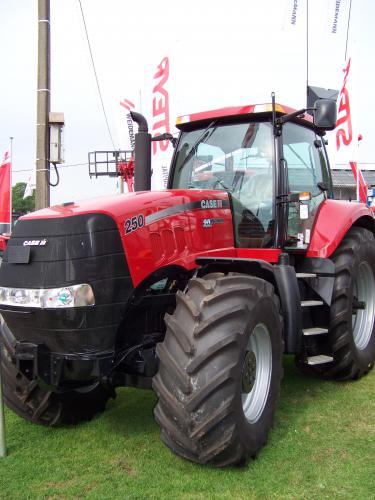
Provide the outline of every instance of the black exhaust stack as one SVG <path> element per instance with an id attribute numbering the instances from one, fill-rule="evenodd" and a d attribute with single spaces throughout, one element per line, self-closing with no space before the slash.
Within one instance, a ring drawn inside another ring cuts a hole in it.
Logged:
<path id="1" fill-rule="evenodd" d="M 135 155 L 134 178 L 134 191 L 145 191 L 151 189 L 151 134 L 148 133 L 148 126 L 147 121 L 142 114 L 131 111 L 131 119 L 138 124 L 138 133 L 135 134 Z"/>

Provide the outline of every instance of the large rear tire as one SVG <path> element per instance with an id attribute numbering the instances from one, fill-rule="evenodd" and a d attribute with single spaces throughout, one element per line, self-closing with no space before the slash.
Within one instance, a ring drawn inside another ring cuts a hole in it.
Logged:
<path id="1" fill-rule="evenodd" d="M 373 367 L 375 358 L 375 242 L 373 233 L 365 228 L 353 227 L 349 231 L 331 258 L 334 262 L 336 275 L 333 290 L 328 337 L 326 347 L 333 357 L 333 362 L 326 365 L 309 367 L 309 371 L 325 379 L 333 379 L 340 380 L 357 379 L 365 375 Z"/>
<path id="2" fill-rule="evenodd" d="M 282 377 L 282 355 L 283 351 L 282 326 L 278 299 L 271 284 L 261 279 L 245 275 L 235 274 L 226 275 L 216 274 L 190 280 L 187 293 L 177 293 L 177 305 L 174 313 L 165 317 L 167 328 L 164 342 L 156 346 L 160 363 L 158 374 L 154 377 L 153 386 L 159 398 L 154 414 L 161 428 L 161 439 L 173 452 L 194 462 L 221 467 L 234 464 L 244 464 L 249 457 L 255 457 L 266 441 L 268 433 L 272 425 Z"/>
<path id="3" fill-rule="evenodd" d="M 62 393 L 54 393 L 45 388 L 39 386 L 37 380 L 31 380 L 17 370 L 14 355 L 14 349 L 15 339 L 6 324 L 2 322 L 1 329 L 1 363 L 4 400 L 6 405 L 13 411 L 21 417 L 34 423 L 51 426 L 66 425 L 73 425 L 83 421 L 90 420 L 96 413 L 104 411 L 107 401 L 113 394 L 102 385 L 98 383 L 89 388 L 78 391 L 70 391 Z"/>

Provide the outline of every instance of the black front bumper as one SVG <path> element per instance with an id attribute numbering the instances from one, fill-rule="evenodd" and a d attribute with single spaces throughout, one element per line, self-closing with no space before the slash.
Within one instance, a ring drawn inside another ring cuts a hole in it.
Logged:
<path id="1" fill-rule="evenodd" d="M 52 390 L 58 391 L 69 390 L 94 383 L 98 381 L 106 382 L 111 372 L 114 361 L 114 354 L 110 352 L 98 353 L 81 356 L 50 352 L 43 344 L 35 344 L 27 342 L 17 342 L 15 345 L 15 351 L 14 358 L 18 371 L 31 380 L 35 379 L 40 383 L 47 386 Z"/>

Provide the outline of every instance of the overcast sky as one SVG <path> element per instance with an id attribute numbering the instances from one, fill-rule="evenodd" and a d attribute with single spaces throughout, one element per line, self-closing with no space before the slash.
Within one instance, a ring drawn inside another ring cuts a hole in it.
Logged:
<path id="1" fill-rule="evenodd" d="M 167 0 L 162 2 L 110 0 L 82 0 L 83 7 L 101 88 L 116 148 L 125 146 L 125 113 L 118 103 L 123 97 L 133 100 L 150 119 L 151 115 L 153 76 L 161 59 L 168 55 L 170 63 L 170 76 L 167 86 L 170 96 L 172 124 L 177 115 L 226 106 L 270 101 L 270 92 L 275 90 L 277 101 L 296 108 L 305 106 L 306 80 L 306 0 L 235 0 L 221 3 L 213 0 L 182 2 Z M 87 162 L 87 151 L 113 149 L 102 112 L 87 46 L 78 0 L 51 0 L 52 72 L 51 110 L 65 112 L 65 159 L 67 165 Z M 9 146 L 9 137 L 13 135 L 13 183 L 27 180 L 29 173 L 35 162 L 35 143 L 37 43 L 37 0 L 0 0 L 0 51 L 1 61 L 0 94 L 0 154 Z M 372 122 L 373 90 L 375 86 L 375 73 L 373 61 L 375 46 L 375 2 L 370 0 L 352 0 L 348 53 L 352 55 L 357 75 L 356 116 L 358 130 L 363 136 L 359 158 L 361 162 L 375 162 L 372 145 L 375 127 Z M 337 89 L 341 82 L 344 63 L 346 32 L 350 0 L 341 0 L 336 34 L 331 33 L 336 0 L 309 0 L 309 82 L 313 85 Z M 87 165 L 60 169 L 61 180 L 58 188 L 51 188 L 52 203 L 116 192 L 116 182 L 112 179 L 89 179 Z M 295 26 L 290 25 L 292 5 L 297 5 L 297 21 Z"/>

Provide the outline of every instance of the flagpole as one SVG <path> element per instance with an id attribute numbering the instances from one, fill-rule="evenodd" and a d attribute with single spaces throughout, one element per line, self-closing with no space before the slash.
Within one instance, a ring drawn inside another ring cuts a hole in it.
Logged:
<path id="1" fill-rule="evenodd" d="M 3 393 L 2 370 L 1 362 L 0 365 L 0 458 L 6 457 L 7 453 L 6 447 L 5 430 L 5 419 L 4 404 Z M 10 137 L 10 175 L 9 173 L 10 181 L 10 233 L 12 226 L 12 165 L 13 141 L 13 137 Z M 3 321 L 1 317 L 0 328 L 2 328 Z M 0 359 L 4 354 L 0 352 Z"/>
<path id="2" fill-rule="evenodd" d="M 4 409 L 3 392 L 2 381 L 1 372 L 0 375 L 0 458 L 4 458 L 7 454 L 6 452 L 5 431 L 5 420 Z M 0 367 L 0 373 L 1 371 L 1 365 Z"/>
<path id="3" fill-rule="evenodd" d="M 309 77 L 309 0 L 306 0 L 306 89 L 308 93 Z"/>
<path id="4" fill-rule="evenodd" d="M 12 179 L 13 159 L 13 141 L 14 137 L 12 135 L 10 138 L 10 163 L 11 161 L 10 168 L 10 228 L 9 233 L 13 232 L 12 231 Z"/>
<path id="5" fill-rule="evenodd" d="M 3 392 L 2 377 L 1 370 L 2 372 L 1 363 L 0 366 L 0 458 L 3 458 L 7 455 L 6 451 L 5 430 L 5 422 L 4 407 Z M 3 326 L 1 325 L 0 329 Z M 2 353 L 1 356 L 3 355 Z"/>
<path id="6" fill-rule="evenodd" d="M 358 163 L 356 163 L 357 173 L 357 202 L 360 202 L 361 201 L 360 197 L 359 176 L 359 170 Z"/>
<path id="7" fill-rule="evenodd" d="M 6 457 L 7 453 L 6 447 L 5 430 L 5 420 L 4 403 L 3 394 L 2 371 L 2 365 L 0 362 L 0 458 Z M 10 137 L 10 171 L 9 175 L 10 179 L 10 231 L 11 233 L 12 215 L 12 157 L 13 137 Z M 0 328 L 2 328 L 2 320 L 1 318 Z M 0 359 L 4 354 L 0 352 Z"/>

